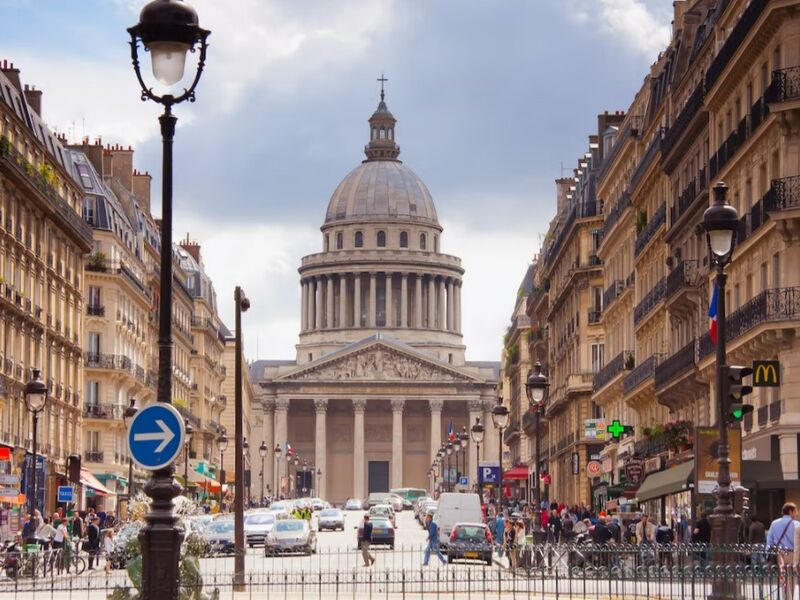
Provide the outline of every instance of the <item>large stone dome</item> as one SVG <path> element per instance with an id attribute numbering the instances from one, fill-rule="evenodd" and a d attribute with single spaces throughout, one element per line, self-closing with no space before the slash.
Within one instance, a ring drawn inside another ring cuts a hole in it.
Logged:
<path id="1" fill-rule="evenodd" d="M 354 220 L 410 220 L 433 225 L 438 225 L 436 210 L 429 191 L 420 178 L 400 161 L 395 160 L 367 160 L 350 172 L 338 186 L 331 198 L 327 210 L 325 222 L 328 224 L 339 221 Z"/>

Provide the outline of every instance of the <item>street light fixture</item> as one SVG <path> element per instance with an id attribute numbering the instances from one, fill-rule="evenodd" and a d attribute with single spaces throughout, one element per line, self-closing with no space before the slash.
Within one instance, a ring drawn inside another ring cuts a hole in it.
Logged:
<path id="1" fill-rule="evenodd" d="M 259 447 L 259 454 L 261 458 L 261 496 L 259 502 L 260 506 L 264 504 L 265 496 L 264 484 L 265 468 L 265 458 L 268 452 L 268 448 L 264 440 Z"/>
<path id="2" fill-rule="evenodd" d="M 317 467 L 316 474 L 316 494 L 319 495 L 320 493 L 320 489 L 319 485 L 320 479 L 322 475 L 323 474 L 321 469 Z"/>
<path id="3" fill-rule="evenodd" d="M 717 323 L 715 388 L 719 442 L 718 453 L 718 471 L 717 486 L 715 490 L 716 502 L 711 518 L 712 526 L 712 547 L 731 546 L 737 543 L 738 527 L 733 505 L 730 469 L 730 452 L 727 423 L 725 417 L 726 333 L 726 314 L 725 289 L 727 277 L 724 270 L 731 260 L 735 246 L 739 217 L 736 209 L 726 201 L 728 187 L 722 182 L 718 182 L 713 189 L 713 203 L 704 213 L 703 218 L 711 264 L 716 270 L 716 280 Z M 712 598 L 732 597 L 737 594 L 730 579 L 721 578 L 714 581 L 712 587 Z M 733 561 L 729 552 L 715 552 L 713 559 L 718 565 L 727 565 Z"/>
<path id="4" fill-rule="evenodd" d="M 139 409 L 135 406 L 136 398 L 129 398 L 129 405 L 123 413 L 123 421 L 126 431 L 133 418 L 137 414 Z M 128 507 L 134 494 L 133 463 L 132 457 L 129 457 L 129 469 L 128 492 Z"/>
<path id="5" fill-rule="evenodd" d="M 244 515 L 244 477 L 246 442 L 243 432 L 243 385 L 242 362 L 243 347 L 242 340 L 242 313 L 247 311 L 250 307 L 250 302 L 240 286 L 236 286 L 234 292 L 235 314 L 235 354 L 234 359 L 235 451 L 234 540 L 235 553 L 234 568 L 234 585 L 236 589 L 242 590 L 245 582 L 245 556 Z"/>
<path id="6" fill-rule="evenodd" d="M 455 449 L 454 442 L 448 442 L 445 447 L 445 450 L 447 458 L 447 472 L 446 474 L 447 490 L 451 491 L 452 472 L 451 467 L 451 457 Z"/>
<path id="7" fill-rule="evenodd" d="M 228 439 L 224 430 L 217 439 L 220 451 L 220 470 L 218 479 L 219 479 L 220 488 L 219 509 L 222 513 L 223 501 L 223 494 L 222 487 L 225 483 L 224 460 L 224 454 L 228 446 Z"/>
<path id="8" fill-rule="evenodd" d="M 274 498 L 280 498 L 280 458 L 282 451 L 280 444 L 276 444 L 276 445 L 273 451 L 275 456 L 276 465 L 275 474 L 275 479 Z"/>
<path id="9" fill-rule="evenodd" d="M 497 510 L 500 511 L 502 500 L 502 478 L 503 472 L 502 459 L 503 451 L 502 447 L 503 443 L 503 431 L 508 425 L 510 416 L 508 408 L 504 406 L 502 396 L 498 396 L 496 404 L 492 410 L 492 420 L 494 425 L 498 430 L 499 434 L 498 439 L 498 448 L 499 480 L 497 483 L 497 501 L 498 503 Z"/>
<path id="10" fill-rule="evenodd" d="M 138 24 L 128 29 L 130 36 L 131 57 L 134 71 L 141 88 L 141 99 L 154 101 L 164 106 L 164 112 L 159 118 L 162 137 L 163 155 L 159 313 L 159 357 L 157 401 L 171 404 L 172 350 L 171 328 L 173 271 L 172 266 L 172 188 L 173 178 L 172 149 L 177 119 L 172 113 L 172 106 L 186 100 L 194 101 L 196 89 L 205 65 L 208 31 L 200 28 L 196 11 L 187 3 L 176 0 L 151 0 L 141 11 Z M 180 494 L 180 488 L 173 479 L 174 463 L 152 473 L 151 479 L 145 489 L 152 500 L 152 509 L 145 518 L 146 523 L 139 537 L 142 553 L 141 597 L 158 598 L 173 600 L 178 597 L 178 564 L 184 533 L 178 526 L 171 501 Z M 168 92 L 158 96 L 143 80 L 138 55 L 140 41 L 151 57 L 153 77 L 168 88 Z M 180 80 L 184 72 L 186 54 L 198 46 L 199 54 L 196 71 L 191 84 L 176 96 L 171 87 Z"/>
<path id="11" fill-rule="evenodd" d="M 188 419 L 185 419 L 185 425 L 184 462 L 184 495 L 188 496 L 188 490 L 189 486 L 188 477 L 189 452 L 191 440 L 194 430 Z"/>
<path id="12" fill-rule="evenodd" d="M 37 436 L 39 414 L 45 409 L 48 398 L 48 392 L 46 384 L 41 380 L 39 368 L 32 368 L 32 378 L 26 384 L 24 388 L 24 396 L 27 409 L 32 415 L 33 420 L 32 441 L 33 461 L 29 480 L 32 489 L 30 505 L 30 512 L 31 524 L 29 528 L 29 538 L 26 543 L 35 543 L 36 523 L 35 515 L 37 498 Z M 33 569 L 33 578 L 36 574 L 36 569 Z"/>
<path id="13" fill-rule="evenodd" d="M 479 471 L 480 455 L 480 446 L 484 439 L 485 431 L 484 427 L 481 423 L 480 417 L 476 417 L 475 423 L 470 430 L 471 439 L 476 445 L 476 465 Z M 480 492 L 480 488 L 478 484 L 477 473 L 476 474 L 476 488 Z"/>
<path id="14" fill-rule="evenodd" d="M 467 461 L 468 455 L 467 451 L 469 439 L 469 434 L 467 430 L 466 426 L 462 426 L 461 432 L 458 435 L 460 446 L 462 458 L 462 469 L 459 475 L 462 475 L 467 472 Z"/>
<path id="15" fill-rule="evenodd" d="M 535 444 L 534 496 L 533 503 L 535 512 L 541 510 L 540 470 L 541 466 L 540 443 L 540 426 L 545 398 L 549 385 L 548 378 L 542 374 L 542 365 L 538 360 L 534 365 L 534 370 L 529 373 L 525 386 L 530 408 L 534 414 Z"/>

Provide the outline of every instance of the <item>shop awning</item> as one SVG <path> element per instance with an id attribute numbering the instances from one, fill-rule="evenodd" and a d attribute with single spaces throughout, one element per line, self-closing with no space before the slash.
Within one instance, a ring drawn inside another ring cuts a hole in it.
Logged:
<path id="1" fill-rule="evenodd" d="M 503 480 L 528 480 L 528 467 L 516 467 L 506 471 L 503 475 Z"/>
<path id="2" fill-rule="evenodd" d="M 218 493 L 220 490 L 220 485 L 217 481 L 198 472 L 193 470 L 188 473 L 189 482 L 195 484 L 200 488 L 213 493 Z"/>
<path id="3" fill-rule="evenodd" d="M 81 469 L 81 484 L 95 491 L 95 493 L 102 495 L 116 495 L 116 493 L 110 490 L 103 485 L 91 472 L 86 469 Z"/>
<path id="4" fill-rule="evenodd" d="M 662 471 L 650 474 L 644 481 L 639 488 L 636 494 L 636 501 L 640 502 L 682 491 L 689 489 L 690 478 L 693 482 L 694 468 L 695 462 L 692 460 Z"/>

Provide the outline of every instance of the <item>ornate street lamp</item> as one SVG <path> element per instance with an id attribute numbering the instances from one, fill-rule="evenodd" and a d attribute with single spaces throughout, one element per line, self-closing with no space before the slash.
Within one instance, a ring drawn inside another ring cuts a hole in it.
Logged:
<path id="1" fill-rule="evenodd" d="M 177 119 L 172 113 L 172 106 L 186 100 L 194 101 L 196 88 L 204 68 L 209 31 L 200 28 L 196 11 L 186 3 L 178 0 L 151 0 L 141 11 L 138 24 L 128 29 L 131 39 L 131 57 L 136 77 L 141 87 L 141 100 L 151 100 L 164 106 L 164 111 L 159 120 L 161 129 L 163 152 L 160 277 L 159 298 L 159 359 L 157 401 L 171 404 L 172 350 L 171 330 L 173 273 L 172 268 L 172 186 L 173 180 L 172 149 Z M 139 536 L 142 553 L 141 597 L 146 598 L 178 599 L 178 565 L 184 530 L 178 528 L 172 501 L 181 491 L 174 479 L 174 463 L 154 472 L 145 490 L 152 499 L 152 510 L 145 518 L 146 524 Z M 138 55 L 140 42 L 151 56 L 153 77 L 168 89 L 168 93 L 159 96 L 145 82 L 141 72 Z M 172 86 L 180 81 L 184 73 L 186 55 L 200 47 L 196 71 L 190 86 L 178 94 L 172 93 Z"/>
<path id="2" fill-rule="evenodd" d="M 139 409 L 135 406 L 136 398 L 129 398 L 129 405 L 123 413 L 123 421 L 126 431 L 133 418 L 137 414 Z M 132 457 L 129 457 L 128 500 L 129 507 L 134 494 L 133 463 Z"/>
<path id="3" fill-rule="evenodd" d="M 541 466 L 540 445 L 540 426 L 546 394 L 549 387 L 548 378 L 541 373 L 542 365 L 538 360 L 534 365 L 534 370 L 529 373 L 525 386 L 527 395 L 529 402 L 529 409 L 533 411 L 534 415 L 535 441 L 534 501 L 533 503 L 535 512 L 541 510 L 540 470 Z"/>
<path id="4" fill-rule="evenodd" d="M 280 444 L 276 444 L 276 445 L 273 451 L 275 456 L 276 467 L 275 472 L 275 481 L 274 496 L 276 499 L 280 498 L 280 458 L 282 451 Z"/>
<path id="5" fill-rule="evenodd" d="M 492 420 L 494 425 L 498 430 L 499 434 L 498 439 L 498 449 L 499 479 L 497 483 L 497 510 L 500 511 L 502 500 L 502 492 L 503 470 L 502 459 L 503 451 L 502 447 L 503 443 L 503 430 L 508 426 L 508 422 L 510 417 L 508 408 L 504 406 L 502 396 L 498 396 L 496 404 L 492 411 Z"/>
<path id="6" fill-rule="evenodd" d="M 736 209 L 726 201 L 727 187 L 723 182 L 718 182 L 713 189 L 713 204 L 704 212 L 703 221 L 711 263 L 716 272 L 716 281 L 717 324 L 715 390 L 719 441 L 718 456 L 718 478 L 715 492 L 716 502 L 711 518 L 712 526 L 712 546 L 718 550 L 720 546 L 731 546 L 737 543 L 738 527 L 732 500 L 733 492 L 731 485 L 728 431 L 725 415 L 726 361 L 726 306 L 725 297 L 726 275 L 723 269 L 730 263 L 735 246 L 739 217 Z M 731 579 L 715 578 L 712 587 L 712 597 L 720 598 L 737 596 Z M 729 553 L 716 551 L 713 555 L 714 562 L 720 565 L 731 564 L 733 556 Z"/>
<path id="7" fill-rule="evenodd" d="M 234 292 L 235 314 L 234 399 L 235 437 L 235 460 L 234 531 L 234 545 L 235 549 L 234 566 L 234 585 L 242 589 L 245 578 L 245 551 L 244 518 L 244 503 L 245 489 L 244 485 L 245 453 L 248 449 L 243 433 L 243 390 L 242 357 L 243 352 L 242 339 L 242 313 L 247 311 L 250 307 L 250 302 L 240 286 L 236 286 Z M 248 500 L 250 495 L 248 488 Z"/>
<path id="8" fill-rule="evenodd" d="M 480 417 L 476 417 L 475 423 L 470 430 L 471 439 L 476 445 L 476 465 L 480 471 L 479 465 L 480 461 L 480 446 L 484 439 L 485 431 L 484 427 L 481 423 Z M 478 474 L 475 472 L 476 480 L 476 488 L 480 493 L 480 486 L 478 482 Z"/>
<path id="9" fill-rule="evenodd" d="M 461 476 L 462 475 L 467 472 L 467 461 L 468 455 L 467 451 L 469 439 L 469 434 L 467 430 L 466 426 L 462 426 L 461 432 L 457 436 L 459 440 L 460 444 L 460 450 L 462 458 L 462 468 L 460 472 Z"/>
<path id="10" fill-rule="evenodd" d="M 32 377 L 26 384 L 24 388 L 25 403 L 28 411 L 32 414 L 33 421 L 32 438 L 32 447 L 33 459 L 31 471 L 29 478 L 31 491 L 30 506 L 30 513 L 31 525 L 29 529 L 29 537 L 26 543 L 36 543 L 36 521 L 35 517 L 37 498 L 37 445 L 38 423 L 39 414 L 45 409 L 48 398 L 47 386 L 40 377 L 40 370 L 34 367 L 31 371 Z M 33 577 L 36 577 L 36 569 L 33 569 Z"/>
<path id="11" fill-rule="evenodd" d="M 451 457 L 455 449 L 454 442 L 448 442 L 445 446 L 445 451 L 447 458 L 447 472 L 446 474 L 447 490 L 451 491 L 452 472 L 451 467 Z"/>
<path id="12" fill-rule="evenodd" d="M 268 452 L 268 448 L 263 440 L 261 444 L 259 447 L 259 454 L 261 458 L 261 471 L 260 475 L 261 479 L 261 496 L 259 500 L 259 505 L 263 505 L 265 498 L 264 482 L 265 470 L 265 458 Z"/>
<path id="13" fill-rule="evenodd" d="M 223 430 L 218 439 L 218 443 L 220 451 L 220 469 L 219 478 L 220 488 L 219 509 L 222 513 L 223 497 L 222 487 L 225 483 L 224 460 L 224 454 L 228 446 L 228 438 Z"/>
<path id="14" fill-rule="evenodd" d="M 320 479 L 322 475 L 323 474 L 321 469 L 317 467 L 316 474 L 316 494 L 319 495 L 320 493 L 320 489 L 319 485 Z"/>

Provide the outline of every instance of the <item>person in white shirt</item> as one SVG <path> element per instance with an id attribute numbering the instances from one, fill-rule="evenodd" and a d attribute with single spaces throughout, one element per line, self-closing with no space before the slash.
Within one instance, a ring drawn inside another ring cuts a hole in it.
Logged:
<path id="1" fill-rule="evenodd" d="M 47 548 L 56 532 L 56 531 L 51 524 L 50 518 L 45 518 L 41 525 L 37 528 L 35 536 L 37 541 L 42 548 Z"/>

